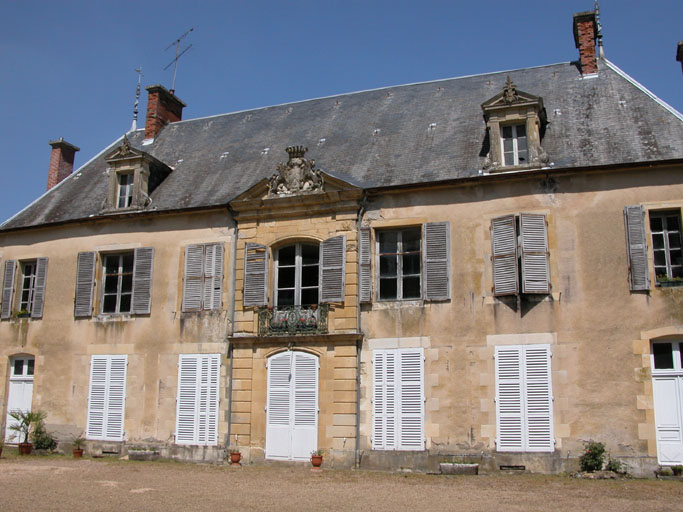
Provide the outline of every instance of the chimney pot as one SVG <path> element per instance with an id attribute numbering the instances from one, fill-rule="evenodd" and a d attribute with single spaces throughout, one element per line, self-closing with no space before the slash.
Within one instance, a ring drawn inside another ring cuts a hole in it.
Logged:
<path id="1" fill-rule="evenodd" d="M 169 91 L 161 85 L 153 85 L 146 87 L 148 94 L 145 128 L 145 139 L 154 139 L 163 129 L 169 123 L 180 121 L 182 118 L 182 110 L 187 105 L 174 95 L 173 91 Z"/>
<path id="2" fill-rule="evenodd" d="M 52 147 L 50 159 L 47 186 L 47 190 L 49 190 L 69 176 L 73 171 L 75 153 L 81 149 L 67 142 L 62 137 L 49 143 Z"/>
<path id="3" fill-rule="evenodd" d="M 589 75 L 598 73 L 596 53 L 596 44 L 597 30 L 596 13 L 593 11 L 574 13 L 573 20 L 573 29 L 576 48 L 580 49 L 579 50 L 580 70 L 582 75 Z"/>

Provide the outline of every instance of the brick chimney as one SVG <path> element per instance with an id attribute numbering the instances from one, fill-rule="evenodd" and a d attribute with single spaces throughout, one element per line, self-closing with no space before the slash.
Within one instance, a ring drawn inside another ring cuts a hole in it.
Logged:
<path id="1" fill-rule="evenodd" d="M 145 88 L 148 92 L 148 96 L 145 127 L 145 139 L 154 139 L 162 130 L 169 123 L 180 121 L 182 118 L 182 111 L 186 104 L 161 85 L 153 85 Z"/>
<path id="2" fill-rule="evenodd" d="M 582 75 L 590 75 L 598 73 L 596 53 L 596 39 L 598 30 L 596 20 L 596 13 L 592 11 L 573 14 L 573 29 L 575 42 L 576 46 L 579 50 L 580 70 Z"/>
<path id="3" fill-rule="evenodd" d="M 61 137 L 57 140 L 48 142 L 52 147 L 50 159 L 47 186 L 47 191 L 65 179 L 72 173 L 73 169 L 75 153 L 81 149 L 65 141 Z"/>

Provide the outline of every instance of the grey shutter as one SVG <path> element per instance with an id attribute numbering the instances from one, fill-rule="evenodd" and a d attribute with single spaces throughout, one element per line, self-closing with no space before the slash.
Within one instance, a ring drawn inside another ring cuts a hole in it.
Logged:
<path id="1" fill-rule="evenodd" d="M 251 243 L 247 243 L 245 249 L 244 290 L 244 295 L 243 302 L 244 306 L 261 306 L 267 304 L 268 260 L 268 252 L 266 246 L 259 244 Z"/>
<path id="2" fill-rule="evenodd" d="M 450 297 L 450 285 L 449 281 L 450 269 L 450 235 L 449 222 L 441 222 L 437 223 L 428 223 L 424 225 L 424 250 L 425 260 L 424 269 L 425 283 L 424 288 L 425 292 L 424 296 L 425 300 L 448 300 Z"/>
<path id="3" fill-rule="evenodd" d="M 372 300 L 371 256 L 371 232 L 370 228 L 360 228 L 359 253 L 360 275 L 359 293 L 361 302 L 371 302 Z"/>
<path id="4" fill-rule="evenodd" d="M 522 273 L 522 293 L 532 293 L 545 294 L 550 293 L 550 287 L 548 253 L 547 229 L 546 216 L 542 214 L 535 214 L 521 213 L 520 218 Z"/>
<path id="5" fill-rule="evenodd" d="M 0 315 L 0 318 L 5 319 L 9 319 L 12 311 L 12 304 L 14 288 L 14 282 L 16 271 L 16 260 L 6 260 L 5 262 L 2 295 L 2 303 Z"/>
<path id="6" fill-rule="evenodd" d="M 94 283 L 96 256 L 96 252 L 82 252 L 78 254 L 74 314 L 77 317 L 91 316 L 92 311 L 93 287 Z"/>
<path id="7" fill-rule="evenodd" d="M 203 310 L 217 310 L 221 309 L 222 288 L 223 268 L 223 244 L 211 244 L 205 246 L 204 251 L 205 255 L 204 262 L 204 275 Z"/>
<path id="8" fill-rule="evenodd" d="M 515 217 L 514 215 L 509 215 L 492 219 L 491 224 L 492 258 L 492 267 L 494 294 L 496 296 L 509 295 L 518 293 L 517 240 Z"/>
<path id="9" fill-rule="evenodd" d="M 321 302 L 344 302 L 345 288 L 345 268 L 346 238 L 343 234 L 325 240 L 321 245 Z"/>
<path id="10" fill-rule="evenodd" d="M 188 245 L 185 250 L 184 281 L 182 308 L 182 312 L 191 311 L 196 311 L 201 308 L 202 286 L 203 275 L 204 271 L 203 267 L 204 257 L 204 246 L 200 245 Z"/>
<path id="11" fill-rule="evenodd" d="M 132 293 L 132 307 L 131 312 L 134 314 L 149 314 L 151 309 L 151 299 L 153 271 L 154 248 L 150 247 L 135 249 L 134 254 L 133 286 Z"/>
<path id="12" fill-rule="evenodd" d="M 46 278 L 48 259 L 46 258 L 37 258 L 35 284 L 33 298 L 33 306 L 31 312 L 31 318 L 42 318 L 43 314 L 44 299 L 45 293 Z"/>
<path id="13" fill-rule="evenodd" d="M 647 257 L 647 248 L 645 228 L 645 213 L 642 205 L 635 205 L 624 207 L 624 215 L 626 227 L 627 250 L 629 269 L 629 277 L 630 289 L 635 291 L 640 290 L 649 290 L 651 286 L 650 281 Z"/>

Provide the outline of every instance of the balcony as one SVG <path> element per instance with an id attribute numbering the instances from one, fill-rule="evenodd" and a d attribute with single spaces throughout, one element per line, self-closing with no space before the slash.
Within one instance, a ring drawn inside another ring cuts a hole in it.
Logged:
<path id="1" fill-rule="evenodd" d="M 259 336 L 287 336 L 301 334 L 328 334 L 328 314 L 329 308 L 328 304 L 321 304 L 310 306 L 295 306 L 263 307 L 258 309 L 258 317 L 259 321 L 258 330 Z"/>

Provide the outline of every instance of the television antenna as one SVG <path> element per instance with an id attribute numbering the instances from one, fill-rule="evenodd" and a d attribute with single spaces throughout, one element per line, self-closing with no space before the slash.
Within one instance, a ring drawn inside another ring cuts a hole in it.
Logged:
<path id="1" fill-rule="evenodd" d="M 180 46 L 181 40 L 185 38 L 189 33 L 193 31 L 193 28 L 191 28 L 183 34 L 170 44 L 168 46 L 165 50 L 166 51 L 175 45 L 175 58 L 162 70 L 166 70 L 172 65 L 174 66 L 174 70 L 172 84 L 170 91 L 173 95 L 175 92 L 175 83 L 179 58 L 191 48 L 192 44 L 189 45 L 180 52 Z"/>

